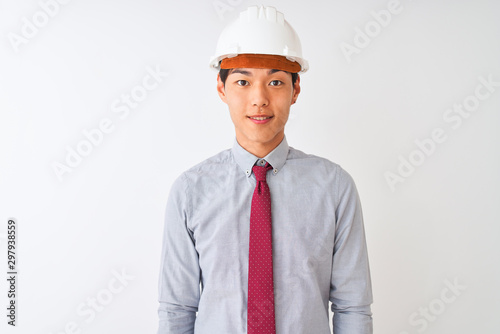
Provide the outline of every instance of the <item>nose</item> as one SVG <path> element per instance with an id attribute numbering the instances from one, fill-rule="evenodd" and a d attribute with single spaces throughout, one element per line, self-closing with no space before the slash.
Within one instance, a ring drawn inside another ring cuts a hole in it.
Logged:
<path id="1" fill-rule="evenodd" d="M 255 106 L 260 108 L 268 105 L 269 104 L 268 93 L 266 87 L 262 85 L 255 85 L 252 90 L 251 100 L 252 106 Z"/>

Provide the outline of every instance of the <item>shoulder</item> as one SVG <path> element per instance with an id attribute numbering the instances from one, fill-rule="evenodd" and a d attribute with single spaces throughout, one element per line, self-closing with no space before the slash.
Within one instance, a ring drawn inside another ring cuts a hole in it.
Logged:
<path id="1" fill-rule="evenodd" d="M 183 171 L 177 178 L 175 182 L 188 183 L 202 176 L 206 176 L 212 173 L 220 172 L 222 164 L 228 166 L 233 162 L 233 158 L 231 154 L 231 149 L 226 149 L 216 154 L 209 157 Z"/>
<path id="2" fill-rule="evenodd" d="M 212 182 L 219 174 L 224 175 L 224 171 L 226 171 L 232 161 L 232 156 L 229 149 L 226 149 L 194 165 L 186 169 L 176 176 L 173 181 L 170 188 L 170 196 L 182 198 L 189 198 L 192 194 L 194 189 L 198 189 L 203 188 L 205 184 Z M 221 165 L 226 165 L 222 169 Z"/>
<path id="3" fill-rule="evenodd" d="M 231 149 L 226 149 L 196 164 L 192 166 L 183 172 L 183 174 L 195 174 L 202 173 L 213 168 L 216 168 L 228 163 L 232 162 Z"/>
<path id="4" fill-rule="evenodd" d="M 313 172 L 321 176 L 326 182 L 330 181 L 335 184 L 336 188 L 340 191 L 343 189 L 355 186 L 353 178 L 341 165 L 327 158 L 312 154 L 309 154 L 290 146 L 287 160 L 287 164 L 306 167 Z"/>
<path id="5" fill-rule="evenodd" d="M 288 155 L 287 160 L 287 164 L 300 165 L 307 165 L 316 172 L 336 173 L 343 169 L 340 165 L 324 157 L 312 154 L 306 153 L 302 151 L 290 146 Z"/>

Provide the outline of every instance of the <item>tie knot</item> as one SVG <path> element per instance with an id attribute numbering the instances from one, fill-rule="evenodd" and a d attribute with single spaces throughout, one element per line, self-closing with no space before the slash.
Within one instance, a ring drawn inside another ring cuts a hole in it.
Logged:
<path id="1" fill-rule="evenodd" d="M 266 181 L 266 177 L 267 171 L 273 168 L 267 161 L 265 165 L 266 166 L 259 166 L 255 165 L 252 169 L 255 175 L 257 181 Z"/>

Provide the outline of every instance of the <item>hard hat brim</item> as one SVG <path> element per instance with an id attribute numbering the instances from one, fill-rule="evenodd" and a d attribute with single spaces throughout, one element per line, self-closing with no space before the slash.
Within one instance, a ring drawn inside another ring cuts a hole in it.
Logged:
<path id="1" fill-rule="evenodd" d="M 220 66 L 221 69 L 241 68 L 265 68 L 281 70 L 286 71 L 292 73 L 297 73 L 301 71 L 301 65 L 295 61 L 288 60 L 285 56 L 278 55 L 258 54 L 240 54 L 235 57 L 225 58 L 221 61 Z"/>

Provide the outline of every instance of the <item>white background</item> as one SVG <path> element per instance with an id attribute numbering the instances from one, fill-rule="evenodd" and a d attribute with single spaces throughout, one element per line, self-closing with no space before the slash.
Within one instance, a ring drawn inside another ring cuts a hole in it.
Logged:
<path id="1" fill-rule="evenodd" d="M 0 285 L 1 333 L 155 333 L 157 328 L 157 288 L 164 210 L 171 183 L 185 169 L 233 145 L 234 131 L 226 106 L 216 94 L 216 73 L 207 67 L 221 29 L 249 5 L 262 4 L 244 0 L 199 1 L 70 1 L 44 22 L 38 1 L 0 1 L 0 211 L 1 277 L 6 276 L 6 244 L 7 218 L 14 217 L 18 222 L 18 327 L 6 326 L 7 282 L 2 278 Z M 341 165 L 354 177 L 362 200 L 373 282 L 375 334 L 430 333 L 498 333 L 500 329 L 499 249 L 500 151 L 500 86 L 460 123 L 444 121 L 445 111 L 473 96 L 482 76 L 500 83 L 500 2 L 491 0 L 465 1 L 402 0 L 387 26 L 372 31 L 369 44 L 347 58 L 340 48 L 343 42 L 354 46 L 355 36 L 375 19 L 371 13 L 387 9 L 389 1 L 282 1 L 264 3 L 275 6 L 298 32 L 310 70 L 301 76 L 302 93 L 292 109 L 286 132 L 289 145 L 308 153 L 323 156 Z M 113 126 L 76 166 L 58 178 L 53 167 L 55 163 L 65 164 L 68 152 L 87 140 L 82 131 L 94 129 L 106 118 Z M 123 94 L 138 93 L 149 68 L 168 73 L 127 116 L 114 112 Z M 412 158 L 420 164 L 391 189 L 385 177 L 386 172 L 398 173 L 399 160 Z M 446 139 L 425 156 L 414 141 L 429 139 L 434 128 L 441 128 Z M 12 36 L 22 37 L 23 17 L 33 23 L 35 17 L 40 21 L 38 30 L 16 47 Z M 92 319 L 87 302 L 98 297 L 103 303 Z M 123 284 L 113 278 L 123 270 L 129 277 Z M 446 284 L 457 284 L 461 287 L 454 292 Z"/>

